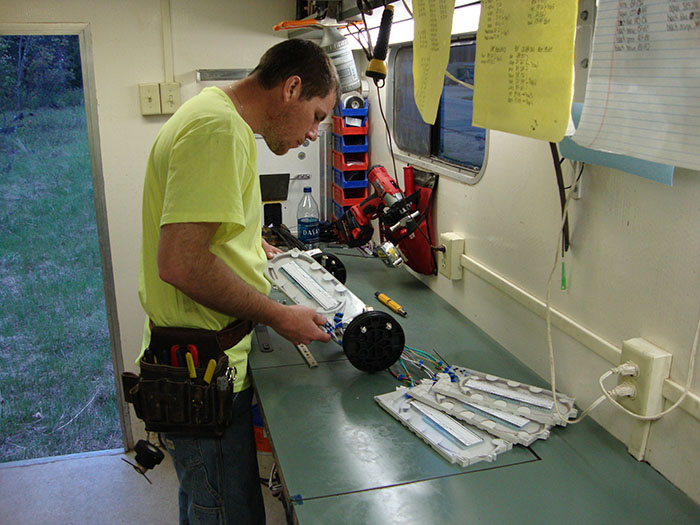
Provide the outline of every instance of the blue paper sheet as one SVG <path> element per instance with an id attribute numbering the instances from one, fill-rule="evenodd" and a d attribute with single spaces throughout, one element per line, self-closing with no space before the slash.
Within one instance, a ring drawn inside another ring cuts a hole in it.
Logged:
<path id="1" fill-rule="evenodd" d="M 565 158 L 575 161 L 580 161 L 585 163 L 614 168 L 672 186 L 674 167 L 623 155 L 600 151 L 583 147 L 574 142 L 570 137 L 565 137 L 559 144 L 560 154 Z M 575 125 L 578 126 L 583 105 L 575 102 L 572 106 L 572 117 Z"/>

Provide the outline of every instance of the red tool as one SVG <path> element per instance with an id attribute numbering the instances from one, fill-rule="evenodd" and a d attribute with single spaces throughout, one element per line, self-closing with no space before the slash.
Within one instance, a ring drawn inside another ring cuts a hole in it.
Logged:
<path id="1" fill-rule="evenodd" d="M 172 345 L 170 351 L 170 362 L 171 366 L 180 366 L 179 363 L 178 356 L 180 348 L 180 345 L 175 344 L 177 345 Z"/>
<path id="2" fill-rule="evenodd" d="M 194 366 L 197 367 L 198 365 L 198 351 L 196 346 L 192 344 L 188 344 L 187 346 L 187 350 L 192 356 Z"/>
<path id="3" fill-rule="evenodd" d="M 436 273 L 436 263 L 430 240 L 430 205 L 436 177 L 427 185 L 405 197 L 395 181 L 381 165 L 375 165 L 369 172 L 367 178 L 374 191 L 371 195 L 359 204 L 351 207 L 336 223 L 336 229 L 341 242 L 351 247 L 361 246 L 370 241 L 374 233 L 371 220 L 378 219 L 381 233 L 399 249 L 407 265 L 417 272 L 428 275 Z M 411 169 L 410 175 L 405 178 L 413 188 L 413 174 Z"/>
<path id="4" fill-rule="evenodd" d="M 411 211 L 410 202 L 404 196 L 394 179 L 390 177 L 384 167 L 376 165 L 369 172 L 367 178 L 374 192 L 362 202 L 351 207 L 338 221 L 338 229 L 342 242 L 354 247 L 366 244 L 371 238 L 373 234 L 373 228 L 370 221 L 377 218 L 388 228 L 392 231 L 398 231 L 399 235 L 408 233 L 409 229 L 414 230 L 417 226 L 414 221 L 419 213 Z"/>

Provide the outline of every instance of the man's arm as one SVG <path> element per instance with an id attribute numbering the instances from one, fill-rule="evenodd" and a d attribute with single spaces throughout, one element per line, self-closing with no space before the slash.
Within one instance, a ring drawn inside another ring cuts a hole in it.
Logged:
<path id="1" fill-rule="evenodd" d="M 310 308 L 300 305 L 284 306 L 260 293 L 244 281 L 209 250 L 210 242 L 219 227 L 219 223 L 177 223 L 162 226 L 158 251 L 159 278 L 178 289 L 195 301 L 207 307 L 234 317 L 247 319 L 265 324 L 295 344 L 307 344 L 315 340 L 327 342 L 331 336 L 318 327 L 328 321 Z"/>

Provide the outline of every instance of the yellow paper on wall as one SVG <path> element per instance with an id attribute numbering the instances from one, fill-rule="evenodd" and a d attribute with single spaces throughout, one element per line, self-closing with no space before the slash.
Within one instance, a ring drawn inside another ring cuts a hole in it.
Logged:
<path id="1" fill-rule="evenodd" d="M 483 0 L 477 37 L 475 75 L 473 126 L 494 129 L 557 143 L 564 137 L 569 119 L 572 96 L 574 45 L 578 2 L 554 0 Z"/>
<path id="2" fill-rule="evenodd" d="M 414 97 L 418 109 L 425 123 L 432 125 L 435 121 L 444 82 L 444 75 L 448 64 L 453 15 L 455 0 L 414 0 L 413 5 L 414 31 L 413 54 Z"/>

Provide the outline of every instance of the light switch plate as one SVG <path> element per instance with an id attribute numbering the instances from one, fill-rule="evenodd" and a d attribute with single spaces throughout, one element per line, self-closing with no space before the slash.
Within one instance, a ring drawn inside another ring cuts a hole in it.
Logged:
<path id="1" fill-rule="evenodd" d="M 158 83 L 144 83 L 139 85 L 139 94 L 141 114 L 144 115 L 154 115 L 161 114 L 161 107 L 160 92 Z"/>
<path id="2" fill-rule="evenodd" d="M 162 114 L 173 114 L 181 104 L 180 84 L 176 82 L 171 83 L 160 83 L 160 101 Z"/>

